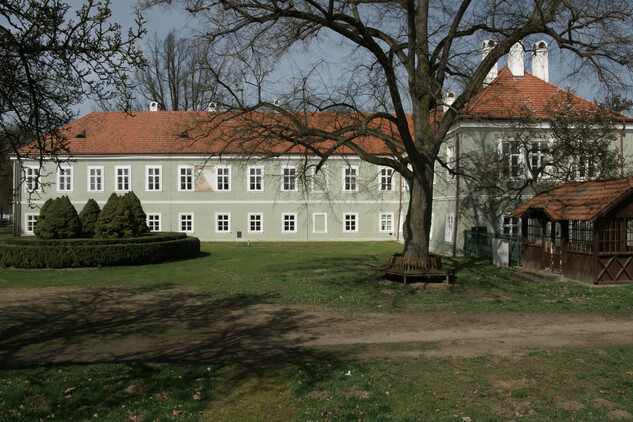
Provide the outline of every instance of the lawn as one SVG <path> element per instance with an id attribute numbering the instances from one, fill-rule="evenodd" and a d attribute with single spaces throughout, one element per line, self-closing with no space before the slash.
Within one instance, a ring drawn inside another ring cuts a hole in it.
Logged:
<path id="1" fill-rule="evenodd" d="M 11 365 L 0 364 L 0 420 L 16 421 L 56 419 L 61 420 L 146 421 L 160 420 L 269 421 L 412 421 L 444 420 L 448 421 L 545 420 L 600 420 L 633 414 L 633 347 L 543 350 L 506 356 L 453 357 L 399 356 L 345 357 L 345 347 L 303 348 L 266 358 L 243 360 L 236 345 L 221 353 L 190 356 L 152 354 L 149 359 L 105 358 L 83 362 L 70 357 L 60 363 L 23 362 Z M 449 288 L 422 289 L 374 278 L 371 266 L 381 264 L 402 246 L 396 243 L 349 243 L 204 243 L 200 258 L 149 266 L 63 270 L 30 270 L 0 269 L 0 302 L 5 289 L 35 289 L 48 286 L 74 286 L 107 293 L 128 291 L 170 292 L 175 288 L 187 289 L 217 304 L 248 299 L 259 304 L 301 306 L 338 313 L 398 313 L 425 312 L 487 313 L 578 313 L 602 315 L 628 315 L 633 307 L 632 287 L 593 288 L 572 283 L 532 284 L 512 280 L 513 270 L 498 270 L 482 260 L 467 258 L 444 261 L 457 267 L 456 282 Z M 46 315 L 30 321 L 7 321 L 0 317 L 0 353 L 4 338 L 11 337 L 14 343 L 48 335 L 71 347 L 75 337 L 58 334 L 73 329 L 83 333 L 100 332 L 106 325 L 82 326 L 69 312 L 68 318 L 47 322 Z M 127 332 L 144 334 L 150 323 L 114 315 L 111 321 L 126 325 Z M 165 307 L 165 312 L 175 312 L 180 306 L 176 299 L 147 305 Z M 164 336 L 198 333 L 199 326 L 192 323 Z M 392 344 L 393 350 L 406 350 L 407 344 Z M 194 323 L 213 323 L 212 317 Z M 72 309 L 71 297 L 64 304 Z"/>

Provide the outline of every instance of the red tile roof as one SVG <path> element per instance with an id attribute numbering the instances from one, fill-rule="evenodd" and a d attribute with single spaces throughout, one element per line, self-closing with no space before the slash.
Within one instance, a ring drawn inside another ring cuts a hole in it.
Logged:
<path id="1" fill-rule="evenodd" d="M 552 221 L 575 220 L 594 221 L 633 193 L 633 177 L 600 181 L 574 182 L 562 184 L 540 194 L 534 197 L 519 207 L 511 213 L 509 217 L 523 217 L 536 210 L 543 210 Z"/>

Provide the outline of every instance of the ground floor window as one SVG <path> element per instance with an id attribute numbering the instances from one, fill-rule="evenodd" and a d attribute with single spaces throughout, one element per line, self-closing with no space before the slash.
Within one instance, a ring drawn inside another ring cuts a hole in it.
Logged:
<path id="1" fill-rule="evenodd" d="M 502 234 L 511 235 L 520 235 L 521 223 L 520 218 L 503 216 L 502 221 L 501 230 Z"/>
<path id="2" fill-rule="evenodd" d="M 297 227 L 296 223 L 297 215 L 293 213 L 286 213 L 282 214 L 282 232 L 285 233 L 296 233 L 297 231 Z"/>
<path id="3" fill-rule="evenodd" d="M 179 231 L 182 232 L 193 232 L 194 230 L 194 214 L 192 213 L 180 213 L 179 216 Z"/>
<path id="4" fill-rule="evenodd" d="M 394 217 L 393 213 L 381 213 L 379 217 L 380 226 L 379 227 L 379 231 L 384 233 L 385 232 L 393 232 L 393 223 Z"/>
<path id="5" fill-rule="evenodd" d="M 594 243 L 594 227 L 593 222 L 587 221 L 580 221 L 577 220 L 568 222 L 568 235 L 569 239 L 567 245 L 567 250 L 581 252 L 592 252 Z"/>
<path id="6" fill-rule="evenodd" d="M 157 232 L 161 231 L 161 217 L 160 213 L 148 213 L 147 216 L 147 225 L 150 231 L 153 232 Z"/>
<path id="7" fill-rule="evenodd" d="M 313 216 L 313 233 L 327 233 L 327 213 L 314 213 Z"/>
<path id="8" fill-rule="evenodd" d="M 453 242 L 454 222 L 455 218 L 454 214 L 448 214 L 446 215 L 445 226 L 445 242 L 451 243 Z"/>
<path id="9" fill-rule="evenodd" d="M 528 230 L 526 235 L 527 243 L 537 245 L 541 245 L 543 238 L 543 226 L 538 219 L 530 218 L 532 219 L 528 219 L 528 223 L 527 228 Z"/>
<path id="10" fill-rule="evenodd" d="M 34 232 L 35 226 L 37 222 L 38 214 L 26 214 L 25 217 L 25 224 L 26 222 L 25 232 L 28 234 L 33 234 Z"/>
<path id="11" fill-rule="evenodd" d="M 347 233 L 354 232 L 358 232 L 358 214 L 356 213 L 345 213 L 344 216 L 344 224 L 343 231 Z"/>
<path id="12" fill-rule="evenodd" d="M 252 213 L 248 215 L 248 229 L 249 233 L 262 233 L 263 231 L 263 215 L 260 213 Z"/>
<path id="13" fill-rule="evenodd" d="M 217 213 L 216 216 L 216 232 L 225 233 L 229 232 L 230 230 L 230 214 L 226 213 Z"/>

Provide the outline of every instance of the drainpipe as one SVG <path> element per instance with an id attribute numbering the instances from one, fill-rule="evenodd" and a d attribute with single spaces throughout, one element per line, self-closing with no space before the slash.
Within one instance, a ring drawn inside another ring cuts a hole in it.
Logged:
<path id="1" fill-rule="evenodd" d="M 20 177 L 21 173 L 20 162 L 16 159 L 13 163 L 13 220 L 13 237 L 20 237 L 21 217 L 22 213 L 21 204 L 21 188 Z"/>
<path id="2" fill-rule="evenodd" d="M 620 176 L 624 178 L 624 166 L 623 161 L 624 163 L 623 144 L 623 136 L 625 128 L 626 122 L 622 122 L 622 128 L 620 132 Z"/>
<path id="3" fill-rule="evenodd" d="M 457 128 L 456 132 L 455 153 L 455 161 L 456 183 L 455 199 L 454 224 L 452 238 L 452 256 L 455 257 L 456 255 L 456 245 L 458 229 L 459 219 L 460 182 L 459 165 L 459 131 Z"/>
<path id="4" fill-rule="evenodd" d="M 402 193 L 403 187 L 403 183 L 402 174 L 399 173 L 399 200 L 398 215 L 396 231 L 396 236 L 397 236 L 396 240 L 399 242 L 400 238 L 399 235 L 401 224 L 401 220 L 402 200 L 403 196 Z"/>

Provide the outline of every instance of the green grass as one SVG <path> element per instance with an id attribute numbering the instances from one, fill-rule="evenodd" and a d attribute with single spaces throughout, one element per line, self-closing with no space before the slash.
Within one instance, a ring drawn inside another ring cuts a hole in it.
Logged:
<path id="1" fill-rule="evenodd" d="M 163 289 L 181 286 L 193 287 L 218 299 L 229 299 L 236 296 L 255 295 L 264 303 L 328 306 L 335 308 L 399 312 L 407 310 L 428 311 L 444 310 L 461 311 L 579 312 L 584 313 L 628 314 L 633 311 L 633 286 L 610 288 L 597 288 L 571 283 L 553 283 L 535 284 L 513 281 L 512 270 L 497 269 L 484 260 L 469 258 L 445 259 L 444 261 L 457 267 L 456 282 L 448 289 L 438 288 L 423 290 L 374 278 L 371 266 L 383 264 L 389 255 L 400 250 L 402 245 L 394 242 L 351 242 L 347 243 L 254 243 L 249 247 L 244 243 L 202 243 L 202 255 L 198 258 L 148 266 L 100 268 L 72 270 L 36 270 L 0 269 L 0 288 L 59 286 L 101 287 L 114 285 Z"/>

